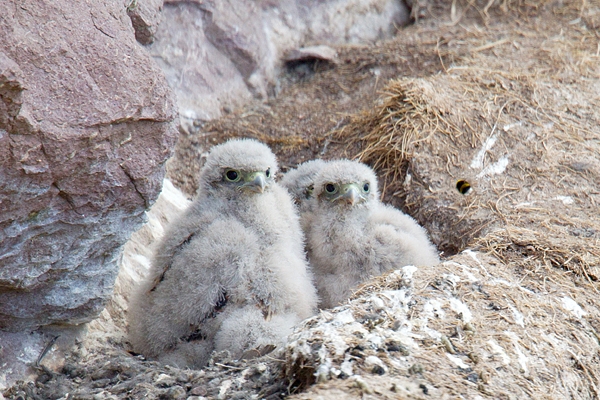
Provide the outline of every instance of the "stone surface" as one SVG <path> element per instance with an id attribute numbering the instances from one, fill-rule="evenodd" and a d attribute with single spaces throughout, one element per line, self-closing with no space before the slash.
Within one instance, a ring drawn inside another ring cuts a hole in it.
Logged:
<path id="1" fill-rule="evenodd" d="M 181 2 L 176 4 L 166 3 L 163 12 L 163 21 L 159 27 L 154 44 L 148 48 L 156 62 L 161 66 L 170 85 L 177 94 L 180 114 L 186 120 L 208 120 L 218 117 L 224 104 L 239 106 L 251 98 L 250 92 L 234 63 L 210 42 L 205 33 L 206 25 L 204 18 L 206 13 L 197 4 Z"/>
<path id="2" fill-rule="evenodd" d="M 154 35 L 156 32 L 161 19 L 161 12 L 163 4 L 163 0 L 125 0 L 125 8 L 131 20 L 132 25 L 135 31 L 135 36 L 138 42 L 145 45 L 151 44 L 154 40 Z"/>
<path id="3" fill-rule="evenodd" d="M 334 44 L 351 43 L 355 44 L 371 42 L 391 37 L 396 31 L 398 27 L 402 27 L 408 23 L 408 11 L 403 2 L 391 0 L 330 0 L 326 1 L 308 0 L 297 0 L 300 18 L 306 23 L 305 41 L 309 43 L 330 43 Z"/>
<path id="4" fill-rule="evenodd" d="M 279 122 L 288 135 L 269 138 L 295 138 L 301 130 L 292 130 L 294 123 L 313 135 L 334 129 L 316 114 L 333 115 L 342 111 L 354 118 L 365 118 L 363 110 L 383 105 L 364 93 L 379 92 L 378 81 L 408 76 L 447 85 L 453 75 L 486 77 L 467 86 L 451 103 L 480 94 L 472 89 L 485 90 L 477 99 L 485 106 L 469 106 L 467 110 L 486 110 L 487 114 L 460 113 L 465 124 L 460 137 L 475 137 L 480 145 L 497 121 L 498 144 L 485 155 L 490 164 L 516 143 L 526 143 L 540 162 L 532 163 L 525 180 L 516 181 L 507 174 L 490 179 L 495 186 L 493 191 L 478 185 L 463 203 L 441 203 L 440 209 L 458 205 L 465 210 L 484 189 L 493 208 L 475 207 L 494 216 L 498 210 L 514 213 L 504 221 L 531 228 L 536 219 L 553 228 L 567 242 L 580 241 L 580 247 L 536 243 L 543 233 L 529 230 L 529 239 L 513 226 L 481 252 L 469 250 L 448 258 L 441 266 L 415 270 L 412 283 L 378 279 L 349 303 L 312 320 L 292 338 L 306 340 L 306 346 L 297 346 L 295 354 L 303 353 L 309 363 L 295 363 L 307 373 L 292 377 L 311 380 L 317 370 L 320 382 L 289 398 L 317 399 L 436 398 L 513 398 L 544 397 L 588 399 L 598 397 L 598 315 L 598 274 L 578 277 L 564 266 L 582 260 L 597 270 L 599 225 L 596 217 L 598 200 L 597 120 L 598 66 L 593 32 L 583 29 L 560 30 L 571 21 L 588 24 L 587 14 L 573 3 L 571 13 L 559 8 L 523 23 L 521 8 L 500 19 L 493 13 L 485 31 L 480 30 L 481 14 L 474 7 L 457 25 L 450 21 L 450 3 L 445 4 L 443 20 L 409 28 L 404 39 L 360 50 L 347 47 L 338 56 L 345 70 L 334 68 L 318 72 L 298 90 L 287 90 L 277 100 L 282 109 L 269 104 L 259 115 L 253 107 L 240 111 L 252 116 L 238 118 L 251 129 Z M 71 364 L 50 381 L 19 385 L 20 392 L 32 391 L 43 398 L 141 398 L 167 398 L 170 389 L 156 385 L 156 381 L 188 389 L 189 398 L 277 398 L 277 387 L 270 389 L 272 383 L 281 382 L 282 355 L 246 364 L 220 355 L 210 367 L 201 371 L 167 369 L 126 353 L 122 325 L 109 322 L 112 304 L 122 314 L 128 284 L 119 287 L 122 269 L 109 308 L 89 324 L 89 341 L 85 338 Z M 421 172 L 429 161 L 431 171 L 464 162 L 466 171 L 479 146 L 466 145 L 447 163 L 434 136 L 435 152 L 421 148 L 415 158 L 422 158 Z M 154 233 L 138 243 L 134 236 L 125 252 L 138 265 L 126 267 L 128 271 L 142 271 L 148 257 L 147 243 Z M 519 41 L 520 51 L 509 42 L 484 51 L 469 51 L 508 35 Z M 536 89 L 538 107 L 522 107 L 520 89 Z M 346 83 L 320 97 L 309 95 L 324 82 Z M 347 95 L 362 98 L 348 109 L 327 107 L 343 98 Z M 501 114 L 499 109 L 515 96 L 519 97 L 518 107 Z M 521 139 L 534 132 L 543 132 L 532 140 L 505 143 L 505 135 Z M 477 67 L 501 65 L 503 73 L 491 76 Z M 443 48 L 441 60 L 438 37 L 452 37 L 454 44 Z M 465 67 L 439 73 L 453 59 Z M 281 398 L 289 390 L 302 390 L 283 381 Z M 498 198 L 496 190 L 502 187 L 516 193 Z M 315 155 L 325 150 L 317 140 L 311 145 Z M 295 165 L 288 156 L 279 158 L 283 165 Z M 446 187 L 458 197 L 453 178 Z M 567 122 L 576 123 L 577 129 L 563 131 Z M 442 103 L 434 97 L 426 110 Z M 326 155 L 337 156 L 333 142 Z M 16 398 L 15 391 L 3 393 L 6 398 Z M 285 95 L 296 99 L 295 106 L 286 101 Z M 323 107 L 309 118 L 312 107 Z M 157 380 L 162 373 L 175 379 Z M 4 367 L 0 361 L 0 389 Z M 558 64 L 548 64 L 548 53 Z M 514 156 L 510 163 L 528 159 Z M 261 125 L 251 124 L 251 119 L 262 120 Z M 103 343 L 95 348 L 90 342 L 97 340 Z M 436 197 L 442 189 L 432 185 Z M 519 126 L 504 125 L 517 119 Z M 523 171 L 522 164 L 511 173 Z M 111 380 L 109 371 L 118 371 Z M 38 355 L 43 346 L 34 347 Z"/>
<path id="5" fill-rule="evenodd" d="M 161 188 L 165 161 L 171 153 L 177 133 L 175 102 L 162 74 L 141 46 L 135 42 L 134 31 L 124 6 L 109 1 L 69 3 L 1 0 L 0 5 L 0 104 L 0 330 L 17 331 L 54 323 L 77 324 L 88 321 L 97 316 L 112 293 L 122 245 L 144 220 L 144 211 L 153 203 Z"/>
<path id="6" fill-rule="evenodd" d="M 15 380 L 34 381 L 41 368 L 47 368 L 53 371 L 60 371 L 65 363 L 65 356 L 70 350 L 76 339 L 80 338 L 85 330 L 85 325 L 73 326 L 48 326 L 32 332 L 6 332 L 0 331 L 0 391 L 13 384 Z"/>
<path id="7" fill-rule="evenodd" d="M 410 16 L 404 2 L 393 0 L 329 0 L 325 1 L 303 0 L 241 0 L 237 1 L 195 0 L 180 1 L 168 0 L 164 3 L 163 20 L 155 36 L 156 40 L 149 49 L 164 71 L 171 86 L 178 96 L 183 126 L 190 125 L 197 120 L 205 121 L 220 117 L 223 113 L 240 106 L 253 97 L 263 98 L 277 92 L 276 77 L 285 55 L 291 50 L 305 46 L 350 43 L 369 43 L 392 36 L 398 27 L 406 24 Z"/>
<path id="8" fill-rule="evenodd" d="M 328 46 L 322 45 L 312 46 L 296 49 L 291 50 L 285 57 L 286 62 L 294 61 L 311 60 L 315 60 L 315 59 L 333 62 L 336 60 L 337 56 L 336 50 Z"/>
<path id="9" fill-rule="evenodd" d="M 148 274 L 155 245 L 162 236 L 167 226 L 183 213 L 192 202 L 166 178 L 161 193 L 153 206 L 147 213 L 147 223 L 134 233 L 124 247 L 118 276 L 115 283 L 114 294 L 108 303 L 106 310 L 97 321 L 101 322 L 106 321 L 115 326 L 115 332 L 120 328 L 123 332 L 126 325 L 126 314 L 128 308 L 129 296 L 142 279 Z"/>
<path id="10" fill-rule="evenodd" d="M 346 3 L 342 1 L 168 1 L 163 14 L 163 0 L 85 1 L 66 6 L 61 1 L 45 4 L 0 0 L 0 101 L 0 343 L 0 366 L 12 366 L 0 378 L 2 385 L 33 372 L 30 368 L 56 334 L 64 337 L 51 347 L 44 362 L 59 369 L 61 354 L 74 343 L 73 327 L 96 318 L 112 293 L 124 241 L 143 223 L 145 211 L 158 195 L 164 173 L 164 163 L 174 145 L 176 106 L 167 82 L 177 92 L 180 114 L 190 121 L 213 119 L 255 97 L 264 98 L 276 87 L 276 75 L 284 53 L 307 44 L 361 42 L 374 40 L 392 33 L 393 21 L 406 13 L 400 2 L 385 0 Z M 120 327 L 128 291 L 147 264 L 147 259 L 122 257 L 123 278 L 116 283 L 116 294 L 103 314 L 111 315 Z M 147 47 L 166 75 L 167 80 L 135 40 Z M 137 254 L 149 251 L 139 240 L 130 242 Z"/>
<path id="11" fill-rule="evenodd" d="M 170 181 L 165 179 L 160 195 L 147 214 L 147 223 L 132 235 L 123 248 L 119 272 L 114 287 L 114 293 L 99 316 L 91 323 L 69 328 L 53 326 L 51 325 L 30 333 L 16 332 L 0 332 L 0 392 L 9 387 L 17 380 L 33 381 L 39 372 L 30 366 L 36 363 L 47 346 L 48 350 L 39 364 L 53 371 L 60 371 L 65 363 L 65 358 L 71 351 L 76 339 L 86 349 L 90 351 L 96 346 L 112 341 L 125 341 L 126 320 L 125 315 L 130 294 L 141 278 L 147 274 L 155 243 L 161 238 L 167 225 L 178 217 L 191 203 Z"/>

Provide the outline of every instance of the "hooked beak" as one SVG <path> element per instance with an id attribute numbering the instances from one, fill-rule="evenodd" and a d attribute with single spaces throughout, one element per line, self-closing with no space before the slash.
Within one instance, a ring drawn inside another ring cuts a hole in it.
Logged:
<path id="1" fill-rule="evenodd" d="M 361 192 L 359 187 L 355 184 L 349 184 L 341 186 L 339 196 L 334 200 L 341 201 L 350 205 L 350 206 L 354 206 L 355 204 L 360 203 L 366 200 L 365 196 Z"/>
<path id="2" fill-rule="evenodd" d="M 264 172 L 256 172 L 250 175 L 249 175 L 246 181 L 242 186 L 242 188 L 249 190 L 256 193 L 263 193 L 265 188 L 267 185 L 267 180 Z"/>

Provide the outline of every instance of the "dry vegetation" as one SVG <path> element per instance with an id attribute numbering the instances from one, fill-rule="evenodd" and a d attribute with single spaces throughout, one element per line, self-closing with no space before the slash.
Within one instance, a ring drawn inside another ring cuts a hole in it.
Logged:
<path id="1" fill-rule="evenodd" d="M 319 382 L 306 392 L 292 397 L 299 399 L 312 399 L 320 395 L 333 399 L 343 393 L 348 399 L 423 399 L 486 398 L 503 399 L 524 398 L 547 399 L 593 399 L 599 396 L 599 350 L 597 294 L 591 295 L 589 289 L 572 282 L 568 273 L 556 268 L 544 270 L 544 280 L 533 274 L 517 274 L 512 265 L 506 265 L 496 258 L 468 251 L 432 268 L 398 271 L 378 278 L 359 290 L 349 303 L 305 322 L 292 337 L 286 350 L 287 376 L 301 386 Z"/>
<path id="2" fill-rule="evenodd" d="M 443 71 L 426 77 L 402 77 L 386 84 L 379 104 L 351 116 L 346 125 L 329 133 L 335 140 L 346 144 L 345 154 L 375 166 L 384 182 L 384 199 L 401 207 L 425 224 L 440 248 L 451 254 L 470 246 L 480 252 L 457 255 L 436 268 L 419 268 L 412 283 L 394 273 L 363 288 L 349 304 L 308 322 L 297 333 L 285 359 L 293 361 L 287 375 L 305 385 L 304 376 L 321 382 L 297 399 L 345 392 L 349 398 L 422 398 L 430 393 L 436 398 L 599 398 L 598 278 L 600 270 L 600 223 L 598 216 L 600 133 L 599 122 L 600 62 L 599 5 L 579 2 L 558 8 L 550 2 L 516 4 L 505 1 L 502 6 L 512 18 L 492 17 L 472 1 L 448 25 L 442 26 L 435 47 Z M 385 348 L 391 339 L 404 344 L 406 350 L 399 354 Z M 473 189 L 466 196 L 455 189 L 458 180 L 468 181 Z M 484 25 L 468 24 L 463 19 L 476 11 Z M 375 356 L 385 370 L 378 370 Z M 386 381 L 375 378 L 385 372 Z"/>
<path id="3" fill-rule="evenodd" d="M 598 107 L 598 6 L 589 2 L 571 2 L 568 6 L 547 2 L 455 3 L 449 8 L 430 2 L 414 11 L 429 18 L 408 29 L 396 40 L 372 46 L 339 48 L 337 64 L 312 64 L 298 72 L 297 66 L 287 72 L 287 83 L 279 96 L 264 104 L 257 104 L 200 127 L 199 132 L 181 137 L 176 160 L 171 165 L 171 177 L 190 194 L 195 191 L 194 177 L 201 162 L 196 154 L 213 142 L 234 136 L 249 136 L 259 138 L 274 147 L 286 168 L 310 158 L 358 158 L 375 167 L 381 178 L 384 198 L 414 216 L 430 230 L 434 240 L 446 255 L 454 254 L 491 229 L 516 218 L 513 205 L 532 201 L 553 204 L 548 198 L 551 194 L 573 198 L 575 207 L 595 207 L 599 191 L 591 184 L 598 181 L 597 141 Z M 463 196 L 454 189 L 458 179 L 466 179 L 474 189 L 471 196 Z M 507 172 L 495 174 L 494 166 L 509 161 Z M 486 145 L 491 146 L 480 155 L 478 165 L 472 167 L 477 154 Z M 525 206 L 521 206 L 518 219 L 523 222 Z"/>

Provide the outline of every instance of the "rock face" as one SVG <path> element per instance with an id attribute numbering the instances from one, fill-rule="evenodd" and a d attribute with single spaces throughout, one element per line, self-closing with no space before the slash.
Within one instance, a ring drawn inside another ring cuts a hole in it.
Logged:
<path id="1" fill-rule="evenodd" d="M 141 1 L 135 0 L 125 0 L 125 7 L 135 31 L 135 36 L 138 42 L 145 45 L 151 44 L 154 40 L 154 35 L 156 32 L 161 19 L 161 12 L 163 4 L 163 0 L 145 0 Z"/>
<path id="2" fill-rule="evenodd" d="M 205 19 L 206 13 L 196 4 L 177 4 L 165 5 L 163 19 L 156 36 L 156 40 L 149 50 L 163 70 L 170 85 L 177 93 L 180 115 L 191 120 L 200 119 L 207 120 L 217 117 L 223 104 L 241 105 L 252 97 L 234 63 L 211 43 L 205 33 L 206 25 Z"/>
<path id="3" fill-rule="evenodd" d="M 164 5 L 163 20 L 155 35 L 155 42 L 148 48 L 163 69 L 171 86 L 178 95 L 180 114 L 185 122 L 218 118 L 225 111 L 243 104 L 253 97 L 263 98 L 276 91 L 276 73 L 285 54 L 294 49 L 308 45 L 354 43 L 367 43 L 390 37 L 398 27 L 408 23 L 409 12 L 403 2 L 395 0 L 277 0 L 173 1 L 167 0 Z"/>
<path id="4" fill-rule="evenodd" d="M 0 35 L 0 128 L 0 331 L 20 331 L 50 324 L 78 324 L 95 318 L 112 292 L 122 245 L 144 220 L 144 211 L 153 203 L 161 188 L 165 161 L 171 153 L 177 135 L 175 102 L 161 72 L 135 40 L 131 21 L 124 6 L 109 1 L 68 3 L 0 0 Z"/>

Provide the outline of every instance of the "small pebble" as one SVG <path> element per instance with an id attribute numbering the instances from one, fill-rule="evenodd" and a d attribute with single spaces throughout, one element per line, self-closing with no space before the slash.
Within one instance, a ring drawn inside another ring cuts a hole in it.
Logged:
<path id="1" fill-rule="evenodd" d="M 204 386 L 196 386 L 190 390 L 190 394 L 194 396 L 206 396 L 208 392 Z"/>

